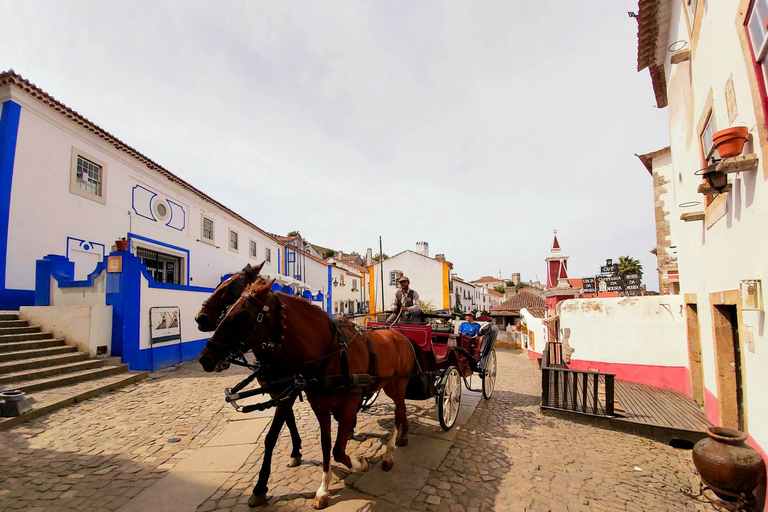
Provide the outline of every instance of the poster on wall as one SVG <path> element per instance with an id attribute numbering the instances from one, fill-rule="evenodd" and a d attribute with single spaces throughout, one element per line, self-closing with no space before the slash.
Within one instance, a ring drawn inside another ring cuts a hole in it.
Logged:
<path id="1" fill-rule="evenodd" d="M 173 341 L 177 341 L 181 342 L 180 317 L 180 308 L 176 306 L 168 307 L 154 307 L 150 308 L 150 336 L 152 344 L 163 343 Z"/>

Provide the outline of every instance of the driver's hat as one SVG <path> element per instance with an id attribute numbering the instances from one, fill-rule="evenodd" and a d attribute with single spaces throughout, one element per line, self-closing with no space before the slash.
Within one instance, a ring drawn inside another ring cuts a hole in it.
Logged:
<path id="1" fill-rule="evenodd" d="M 398 279 L 398 283 L 400 283 L 404 282 L 404 281 L 409 283 L 410 282 L 408 277 L 403 275 Z"/>

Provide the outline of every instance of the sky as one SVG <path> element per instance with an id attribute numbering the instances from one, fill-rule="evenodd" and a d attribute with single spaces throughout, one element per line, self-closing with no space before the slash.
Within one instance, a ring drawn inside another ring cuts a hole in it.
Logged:
<path id="1" fill-rule="evenodd" d="M 637 22 L 626 13 L 638 10 L 637 0 L 563 0 L 316 2 L 306 1 L 124 2 L 0 0 L 0 71 L 12 69 L 93 122 L 266 231 L 281 234 L 297 229 L 307 241 L 347 252 L 376 249 L 381 235 L 385 254 L 393 255 L 426 240 L 431 254 L 443 253 L 464 279 L 520 273 L 523 280 L 544 280 L 554 229 L 567 260 L 570 277 L 593 277 L 605 259 L 628 255 L 642 261 L 647 289 L 658 290 L 652 181 L 637 156 L 669 145 L 667 110 L 656 108 L 648 70 L 637 73 Z"/>

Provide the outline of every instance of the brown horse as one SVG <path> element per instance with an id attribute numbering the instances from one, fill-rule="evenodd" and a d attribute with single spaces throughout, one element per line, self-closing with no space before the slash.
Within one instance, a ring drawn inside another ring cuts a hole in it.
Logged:
<path id="1" fill-rule="evenodd" d="M 201 309 L 195 318 L 200 331 L 207 332 L 214 331 L 226 310 L 239 298 L 243 291 L 254 283 L 261 284 L 266 282 L 258 275 L 265 263 L 254 267 L 249 264 L 244 268 L 220 283 L 208 299 L 204 301 Z M 299 466 L 302 458 L 301 449 L 302 442 L 296 424 L 293 406 L 296 398 L 294 394 L 288 401 L 279 403 L 276 407 L 274 417 L 269 430 L 265 439 L 265 450 L 258 481 L 252 493 L 262 501 L 255 500 L 255 505 L 259 505 L 266 501 L 267 485 L 271 471 L 271 461 L 274 448 L 284 424 L 288 427 L 292 442 L 292 450 L 288 466 L 293 467 Z"/>
<path id="2" fill-rule="evenodd" d="M 247 349 L 253 349 L 260 361 L 266 361 L 274 368 L 282 368 L 282 376 L 300 374 L 308 384 L 305 390 L 310 404 L 320 424 L 323 461 L 322 479 L 313 504 L 313 508 L 325 508 L 330 495 L 331 417 L 338 421 L 337 437 L 333 450 L 334 459 L 354 471 L 367 469 L 367 461 L 362 457 L 354 461 L 346 454 L 346 445 L 363 395 L 382 389 L 395 402 L 395 425 L 386 447 L 382 469 L 389 470 L 393 465 L 392 452 L 400 433 L 399 445 L 407 444 L 408 424 L 404 400 L 408 381 L 416 363 L 414 351 L 407 338 L 394 330 L 359 331 L 351 322 L 331 320 L 326 313 L 303 300 L 270 291 L 271 283 L 253 286 L 230 308 L 198 359 L 206 371 L 218 371 L 233 346 L 240 345 Z M 365 376 L 375 372 L 373 381 L 366 386 L 357 386 L 355 382 L 366 382 Z"/>

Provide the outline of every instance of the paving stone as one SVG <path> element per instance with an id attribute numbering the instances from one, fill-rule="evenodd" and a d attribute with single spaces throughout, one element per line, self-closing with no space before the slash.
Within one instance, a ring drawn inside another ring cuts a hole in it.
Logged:
<path id="1" fill-rule="evenodd" d="M 255 418 L 242 421 L 233 421 L 227 424 L 221 433 L 212 438 L 205 446 L 209 447 L 239 445 L 250 444 L 256 444 L 260 436 L 264 429 L 271 421 L 267 418 Z"/>

